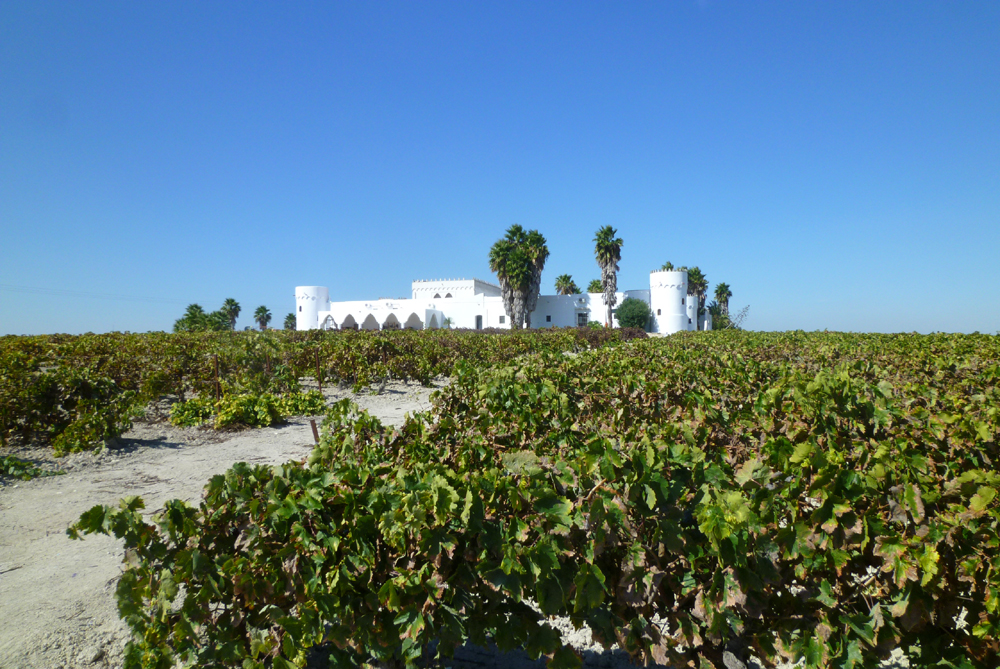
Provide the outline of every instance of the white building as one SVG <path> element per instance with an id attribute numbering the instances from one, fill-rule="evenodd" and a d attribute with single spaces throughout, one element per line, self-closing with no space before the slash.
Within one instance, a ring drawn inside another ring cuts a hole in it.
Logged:
<path id="1" fill-rule="evenodd" d="M 295 289 L 297 329 L 432 329 L 444 327 L 446 318 L 451 328 L 510 328 L 510 320 L 505 311 L 499 286 L 486 281 L 458 279 L 412 282 L 412 298 L 330 302 L 328 287 L 300 286 Z M 650 304 L 653 316 L 651 331 L 666 334 L 684 330 L 711 329 L 711 317 L 707 313 L 699 318 L 697 314 L 697 299 L 687 295 L 687 271 L 655 271 L 650 274 L 650 289 L 616 292 L 617 305 L 630 296 Z M 561 327 L 585 325 L 591 321 L 605 322 L 607 311 L 603 294 L 599 293 L 569 295 L 541 295 L 530 317 L 532 327 Z M 614 326 L 619 324 L 613 314 Z"/>

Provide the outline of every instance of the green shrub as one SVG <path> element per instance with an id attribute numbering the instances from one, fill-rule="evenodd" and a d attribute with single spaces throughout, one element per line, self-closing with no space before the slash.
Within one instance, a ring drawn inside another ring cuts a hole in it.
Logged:
<path id="1" fill-rule="evenodd" d="M 103 444 L 106 440 L 119 436 L 131 426 L 131 420 L 137 409 L 135 392 L 123 389 L 112 379 L 84 369 L 61 368 L 42 370 L 27 365 L 6 371 L 0 379 L 0 416 L 3 420 L 2 431 L 6 440 L 7 434 L 18 433 L 25 439 L 36 439 L 53 447 L 57 455 L 92 448 Z"/>
<path id="2" fill-rule="evenodd" d="M 627 298 L 617 307 L 616 314 L 619 325 L 624 328 L 635 328 L 643 330 L 647 330 L 651 316 L 651 312 L 648 304 L 641 300 L 634 298 Z"/>
<path id="3" fill-rule="evenodd" d="M 283 422 L 284 417 L 281 412 L 278 398 L 273 395 L 264 393 L 260 395 L 242 394 L 224 396 L 216 406 L 217 411 L 215 422 L 215 428 L 220 428 L 238 425 L 253 427 L 265 427 L 277 423 Z"/>
<path id="4" fill-rule="evenodd" d="M 216 403 L 213 399 L 204 396 L 193 398 L 185 402 L 179 402 L 172 405 L 170 411 L 170 423 L 179 426 L 198 426 L 208 421 L 216 413 Z"/>
<path id="5" fill-rule="evenodd" d="M 294 393 L 281 396 L 278 400 L 279 410 L 283 416 L 312 416 L 324 414 L 327 408 L 323 394 L 316 390 L 303 393 Z"/>
<path id="6" fill-rule="evenodd" d="M 286 417 L 296 415 L 318 415 L 324 413 L 326 408 L 323 396 L 319 391 L 310 391 L 306 393 L 291 393 L 278 397 L 268 393 L 254 394 L 248 393 L 226 394 L 218 402 L 209 397 L 197 397 L 182 403 L 174 404 L 171 408 L 171 423 L 180 426 L 196 426 L 206 423 L 215 415 L 214 427 L 219 428 L 241 425 L 251 427 L 263 427 L 282 422 Z"/>

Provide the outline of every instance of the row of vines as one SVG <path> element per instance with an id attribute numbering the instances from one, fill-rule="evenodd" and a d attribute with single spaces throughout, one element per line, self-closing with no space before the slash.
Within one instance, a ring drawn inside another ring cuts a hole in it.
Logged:
<path id="1" fill-rule="evenodd" d="M 440 331 L 432 332 L 251 332 L 219 333 L 68 335 L 0 338 L 0 447 L 12 440 L 50 444 L 59 454 L 93 447 L 124 432 L 149 403 L 167 396 L 178 403 L 173 412 L 177 424 L 197 424 L 215 415 L 218 428 L 234 424 L 266 425 L 288 415 L 323 412 L 322 396 L 303 392 L 301 381 L 306 376 L 322 384 L 348 384 L 358 389 L 390 378 L 427 384 L 438 375 L 449 375 L 458 359 L 482 365 L 503 363 L 527 352 L 568 350 L 573 351 L 644 336 L 641 332 L 577 329 L 533 333 Z"/>
<path id="2" fill-rule="evenodd" d="M 126 543 L 127 564 L 118 591 L 120 610 L 136 634 L 127 654 L 132 667 L 303 667 L 320 653 L 334 666 L 415 666 L 431 653 L 443 658 L 468 641 L 549 657 L 550 667 L 580 667 L 581 658 L 547 622 L 549 615 L 568 616 L 606 645 L 616 643 L 638 661 L 691 667 L 731 666 L 731 658 L 802 662 L 805 667 L 873 667 L 900 647 L 913 667 L 993 668 L 1000 654 L 1000 567 L 998 441 L 1000 430 L 1000 341 L 997 337 L 949 335 L 758 334 L 726 331 L 683 335 L 567 354 L 548 344 L 501 363 L 456 359 L 432 409 L 391 430 L 344 400 L 329 409 L 320 443 L 307 461 L 273 467 L 238 465 L 211 480 L 198 507 L 175 501 L 150 520 L 136 497 L 85 513 L 69 534 L 112 533 Z"/>

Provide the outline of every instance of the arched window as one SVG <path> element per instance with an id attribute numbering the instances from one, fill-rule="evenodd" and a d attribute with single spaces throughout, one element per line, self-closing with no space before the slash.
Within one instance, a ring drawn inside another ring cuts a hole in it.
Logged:
<path id="1" fill-rule="evenodd" d="M 451 293 L 447 293 L 445 296 L 445 298 L 451 298 L 453 297 Z"/>
<path id="2" fill-rule="evenodd" d="M 661 309 L 657 309 L 657 315 L 661 315 Z"/>
<path id="3" fill-rule="evenodd" d="M 434 299 L 441 299 L 441 297 L 440 293 L 436 293 L 433 298 Z"/>

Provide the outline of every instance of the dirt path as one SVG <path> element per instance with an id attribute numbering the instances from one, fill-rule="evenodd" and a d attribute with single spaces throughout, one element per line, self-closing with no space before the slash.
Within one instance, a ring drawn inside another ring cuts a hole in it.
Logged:
<path id="1" fill-rule="evenodd" d="M 113 537 L 89 536 L 83 541 L 71 541 L 64 532 L 86 510 L 97 504 L 114 504 L 125 495 L 142 496 L 150 513 L 158 510 L 169 498 L 197 502 L 208 479 L 240 461 L 273 464 L 307 456 L 314 440 L 307 419 L 293 419 L 288 425 L 221 435 L 209 429 L 175 428 L 167 422 L 139 421 L 116 446 L 99 455 L 79 453 L 56 461 L 45 451 L 19 454 L 49 459 L 54 467 L 67 471 L 65 475 L 12 483 L 0 488 L 0 622 L 0 665 L 3 669 L 120 668 L 127 629 L 118 617 L 114 601 L 114 589 L 121 571 L 122 548 Z M 349 396 L 387 424 L 400 425 L 406 412 L 430 409 L 430 389 L 408 384 L 390 384 L 380 394 L 327 391 L 329 401 Z"/>

